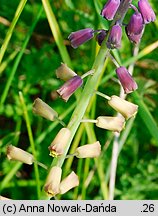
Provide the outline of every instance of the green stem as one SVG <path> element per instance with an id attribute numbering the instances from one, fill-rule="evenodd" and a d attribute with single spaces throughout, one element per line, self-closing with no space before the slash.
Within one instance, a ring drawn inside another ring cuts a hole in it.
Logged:
<path id="1" fill-rule="evenodd" d="M 92 68 L 93 69 L 95 70 L 94 75 L 88 79 L 86 84 L 84 88 L 77 106 L 73 113 L 70 121 L 67 127 L 69 128 L 71 132 L 71 136 L 69 141 L 67 145 L 65 150 L 64 155 L 59 158 L 53 160 L 53 164 L 51 165 L 57 165 L 61 167 L 65 159 L 65 157 L 68 151 L 72 140 L 76 132 L 85 113 L 91 98 L 95 89 L 94 89 L 96 85 L 98 79 L 101 74 L 105 59 L 108 53 L 108 51 L 105 44 L 103 44 L 100 50 Z"/>
<path id="2" fill-rule="evenodd" d="M 28 135 L 32 151 L 32 153 L 35 159 L 35 161 L 37 161 L 36 154 L 35 144 L 34 141 L 32 132 L 31 125 L 27 109 L 24 99 L 22 92 L 19 92 L 20 101 L 22 106 L 23 111 L 25 120 L 28 133 Z M 40 183 L 39 172 L 37 163 L 34 163 L 35 176 L 37 185 L 36 184 L 37 188 L 37 195 L 39 199 L 40 197 Z"/>
<path id="3" fill-rule="evenodd" d="M 42 7 L 39 11 L 39 12 L 36 17 L 36 18 L 33 23 L 31 27 L 26 36 L 25 41 L 24 41 L 20 51 L 16 59 L 11 72 L 9 77 L 5 86 L 5 88 L 3 92 L 1 98 L 0 103 L 1 107 L 4 103 L 8 94 L 9 89 L 11 85 L 12 81 L 14 77 L 18 67 L 23 55 L 30 38 L 35 27 L 40 17 L 43 10 L 43 9 Z"/>
<path id="4" fill-rule="evenodd" d="M 16 24 L 24 8 L 27 1 L 28 0 L 21 0 L 18 6 L 13 19 L 11 24 L 9 28 L 5 38 L 2 46 L 0 52 L 0 64 L 1 64 L 3 57 L 7 48 L 9 42 L 14 30 Z"/>
<path id="5" fill-rule="evenodd" d="M 18 52 L 18 50 L 13 51 L 10 55 L 11 56 L 7 56 L 9 57 L 4 61 L 2 63 L 0 66 L 0 75 L 2 75 L 3 71 L 7 68 L 8 64 L 15 58 Z"/>
<path id="6" fill-rule="evenodd" d="M 51 7 L 49 0 L 42 0 L 43 6 L 46 13 L 49 24 L 53 35 L 56 43 L 58 47 L 60 53 L 64 63 L 66 63 L 70 68 L 71 66 L 71 61 L 68 53 L 66 48 L 64 44 L 64 40 L 63 40 L 61 32 L 54 14 Z"/>
<path id="7" fill-rule="evenodd" d="M 0 189 L 0 194 L 2 190 L 7 186 L 8 182 L 11 182 L 11 178 L 12 179 L 14 175 L 20 167 L 22 163 L 21 162 L 17 162 L 15 165 L 15 166 L 12 167 L 12 170 L 11 168 L 9 172 L 4 178 L 2 182 L 1 180 Z"/>
<path id="8" fill-rule="evenodd" d="M 82 119 L 81 122 L 84 123 L 97 123 L 97 120 L 91 119 Z"/>
<path id="9" fill-rule="evenodd" d="M 106 96 L 105 94 L 98 91 L 95 92 L 95 93 L 100 96 L 108 100 L 110 100 L 110 98 L 107 94 Z"/>

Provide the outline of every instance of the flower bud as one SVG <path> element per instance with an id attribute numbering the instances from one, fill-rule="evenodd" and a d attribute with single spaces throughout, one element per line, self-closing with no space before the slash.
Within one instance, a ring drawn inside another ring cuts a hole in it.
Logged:
<path id="1" fill-rule="evenodd" d="M 148 1 L 149 0 L 139 0 L 138 5 L 140 11 L 142 15 L 144 22 L 144 24 L 147 24 L 151 22 L 154 22 L 156 18 L 155 14 L 153 10 Z"/>
<path id="2" fill-rule="evenodd" d="M 120 25 L 119 24 L 115 24 L 117 25 L 112 26 L 108 39 L 107 44 L 107 46 L 109 49 L 120 48 L 121 44 L 122 33 L 122 29 Z"/>
<path id="3" fill-rule="evenodd" d="M 138 110 L 138 105 L 136 105 L 121 98 L 117 96 L 113 95 L 112 97 L 111 95 L 111 99 L 108 102 L 109 105 L 118 112 L 122 114 L 126 120 L 127 119 L 128 119 L 136 115 L 136 114 Z"/>
<path id="4" fill-rule="evenodd" d="M 99 157 L 99 156 L 101 152 L 101 146 L 99 141 L 96 142 L 92 144 L 88 144 L 78 147 L 75 152 L 75 156 L 78 158 L 90 158 Z"/>
<path id="5" fill-rule="evenodd" d="M 116 69 L 116 72 L 119 80 L 126 94 L 130 93 L 136 90 L 138 87 L 136 83 L 133 79 L 131 75 L 127 70 L 125 67 L 120 67 Z"/>
<path id="6" fill-rule="evenodd" d="M 89 28 L 85 28 L 87 29 L 78 30 L 80 31 L 72 32 L 68 37 L 69 41 L 70 39 L 71 45 L 74 48 L 76 48 L 78 47 L 89 40 L 93 38 L 94 34 L 94 33 L 93 29 Z"/>
<path id="7" fill-rule="evenodd" d="M 61 179 L 62 171 L 62 169 L 60 167 L 56 166 L 55 166 L 51 168 L 47 177 L 44 187 L 44 191 L 51 197 L 52 197 L 59 193 L 59 187 Z"/>
<path id="8" fill-rule="evenodd" d="M 107 34 L 107 31 L 105 30 L 99 30 L 101 31 L 97 34 L 96 39 L 99 45 L 101 46 L 101 45 Z"/>
<path id="9" fill-rule="evenodd" d="M 56 70 L 56 74 L 57 78 L 60 78 L 62 80 L 67 81 L 73 77 L 77 75 L 74 71 L 69 68 L 66 64 L 62 63 L 61 62 L 61 66 Z"/>
<path id="10" fill-rule="evenodd" d="M 64 150 L 69 140 L 71 133 L 69 129 L 67 128 L 62 128 L 58 133 L 53 141 L 49 147 L 48 147 L 50 151 L 50 155 L 53 157 L 56 157 L 62 155 L 64 152 Z"/>
<path id="11" fill-rule="evenodd" d="M 72 171 L 66 178 L 62 180 L 59 187 L 60 193 L 60 194 L 64 194 L 65 193 L 71 189 L 79 185 L 79 179 L 77 175 Z"/>
<path id="12" fill-rule="evenodd" d="M 126 28 L 126 32 L 128 36 L 133 35 L 139 35 L 142 31 L 144 26 L 143 21 L 143 19 L 141 13 L 137 12 L 135 12 L 131 17 L 131 18 Z"/>
<path id="13" fill-rule="evenodd" d="M 96 126 L 104 129 L 110 130 L 116 132 L 121 132 L 125 125 L 125 119 L 122 117 L 114 117 L 104 116 L 100 116 L 96 119 L 97 121 Z"/>
<path id="14" fill-rule="evenodd" d="M 33 111 L 34 113 L 43 117 L 51 121 L 52 121 L 58 118 L 58 113 L 54 110 L 47 104 L 39 98 L 35 99 L 35 100 L 33 104 Z"/>
<path id="15" fill-rule="evenodd" d="M 72 94 L 82 85 L 83 81 L 81 77 L 79 76 L 75 76 L 69 80 L 67 82 L 66 81 L 64 85 L 57 90 L 57 92 L 66 103 L 67 101 Z"/>
<path id="16" fill-rule="evenodd" d="M 105 19 L 109 20 L 113 20 L 113 19 L 120 4 L 120 0 L 108 0 L 108 1 L 105 5 L 101 12 L 101 17 L 102 15 Z"/>
<path id="17" fill-rule="evenodd" d="M 20 162 L 31 165 L 32 163 L 33 165 L 34 160 L 33 155 L 23 150 L 12 145 L 9 145 L 7 148 L 7 158 L 10 160 L 20 161 Z"/>

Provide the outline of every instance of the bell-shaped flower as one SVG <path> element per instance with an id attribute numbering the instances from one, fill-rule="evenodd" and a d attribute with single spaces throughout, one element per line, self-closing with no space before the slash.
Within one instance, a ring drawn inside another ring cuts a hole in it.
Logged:
<path id="1" fill-rule="evenodd" d="M 51 121 L 53 121 L 57 119 L 58 117 L 58 113 L 54 110 L 47 104 L 39 98 L 35 99 L 35 100 L 33 104 L 33 111 L 34 113 L 43 117 Z"/>
<path id="2" fill-rule="evenodd" d="M 101 152 L 101 146 L 99 141 L 96 142 L 92 144 L 88 144 L 81 146 L 77 148 L 74 154 L 77 158 L 92 158 L 99 157 Z"/>
<path id="3" fill-rule="evenodd" d="M 109 20 L 113 20 L 113 19 L 120 4 L 120 0 L 108 0 L 106 4 L 105 3 L 104 7 L 101 12 L 101 17 L 102 15 L 105 19 Z"/>
<path id="4" fill-rule="evenodd" d="M 71 133 L 69 129 L 67 128 L 62 128 L 58 133 L 53 141 L 49 147 L 48 147 L 50 151 L 50 155 L 53 157 L 57 157 L 62 155 L 64 152 L 64 150 L 69 140 Z"/>
<path id="5" fill-rule="evenodd" d="M 151 22 L 154 22 L 156 18 L 155 14 L 153 10 L 148 1 L 149 0 L 139 0 L 138 5 L 140 11 L 142 15 L 144 22 L 144 24 L 147 24 Z"/>
<path id="6" fill-rule="evenodd" d="M 139 35 L 142 31 L 144 26 L 143 22 L 143 18 L 141 14 L 142 13 L 136 12 L 131 16 L 131 17 L 129 22 L 127 26 L 126 27 L 126 32 L 128 36 L 135 35 Z"/>
<path id="7" fill-rule="evenodd" d="M 10 160 L 20 161 L 21 162 L 29 165 L 33 164 L 34 160 L 34 159 L 33 155 L 23 150 L 12 145 L 9 145 L 7 148 L 7 158 Z"/>
<path id="8" fill-rule="evenodd" d="M 122 66 L 123 67 L 120 67 L 116 69 L 116 73 L 121 84 L 126 94 L 130 93 L 134 91 L 138 88 L 137 84 L 133 79 L 131 75 L 126 68 Z"/>
<path id="9" fill-rule="evenodd" d="M 62 80 L 67 81 L 73 77 L 77 75 L 74 71 L 69 68 L 66 64 L 62 63 L 61 64 L 61 65 L 58 69 L 57 67 L 56 74 L 57 78 L 60 78 Z"/>
<path id="10" fill-rule="evenodd" d="M 60 194 L 63 194 L 75 187 L 77 187 L 79 184 L 79 179 L 77 175 L 76 176 L 75 172 L 72 171 L 66 178 L 61 181 L 59 188 Z"/>
<path id="11" fill-rule="evenodd" d="M 116 132 L 121 132 L 125 125 L 125 119 L 121 116 L 117 117 L 105 116 L 100 116 L 96 119 L 97 121 L 96 126 L 104 129 L 110 130 Z"/>
<path id="12" fill-rule="evenodd" d="M 57 92 L 64 101 L 67 102 L 67 101 L 72 94 L 82 85 L 83 81 L 81 77 L 79 76 L 75 76 L 71 78 L 71 79 L 64 83 L 64 85 L 57 90 Z"/>
<path id="13" fill-rule="evenodd" d="M 80 47 L 79 46 L 88 41 L 94 37 L 94 30 L 90 28 L 86 28 L 86 29 L 79 30 L 75 32 L 72 32 L 68 37 L 69 41 L 70 39 L 71 45 L 74 48 Z"/>
<path id="14" fill-rule="evenodd" d="M 116 48 L 116 49 L 121 47 L 122 30 L 121 26 L 118 24 L 115 25 L 111 27 L 113 28 L 111 28 L 109 36 L 107 42 L 107 46 L 109 49 L 113 49 Z"/>
<path id="15" fill-rule="evenodd" d="M 109 105 L 118 112 L 122 114 L 126 120 L 127 119 L 128 119 L 135 116 L 138 110 L 138 105 L 134 104 L 123 99 L 117 96 L 113 95 L 108 102 Z"/>
<path id="16" fill-rule="evenodd" d="M 56 195 L 60 192 L 59 187 L 61 180 L 62 170 L 61 168 L 57 166 L 53 166 L 50 170 L 48 175 L 44 186 L 44 190 L 50 197 L 54 197 Z"/>
<path id="17" fill-rule="evenodd" d="M 105 30 L 99 30 L 101 31 L 97 34 L 96 39 L 99 45 L 101 46 L 101 45 L 107 34 L 107 31 Z"/>

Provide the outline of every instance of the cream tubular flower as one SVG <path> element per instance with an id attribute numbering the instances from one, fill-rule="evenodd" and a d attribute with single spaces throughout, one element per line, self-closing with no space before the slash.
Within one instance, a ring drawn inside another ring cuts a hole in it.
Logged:
<path id="1" fill-rule="evenodd" d="M 56 74 L 57 78 L 60 78 L 62 80 L 67 81 L 73 77 L 77 75 L 74 71 L 69 68 L 66 64 L 62 63 L 61 64 L 61 65 L 58 69 L 57 67 Z"/>
<path id="2" fill-rule="evenodd" d="M 81 146 L 77 148 L 74 155 L 78 158 L 90 158 L 99 157 L 99 156 L 101 152 L 101 146 L 99 141 L 96 142 L 92 144 L 88 144 Z"/>
<path id="3" fill-rule="evenodd" d="M 125 125 L 125 120 L 122 116 L 118 117 L 101 116 L 100 116 L 95 120 L 97 120 L 96 125 L 98 127 L 109 130 L 116 132 L 121 132 L 122 128 L 123 129 Z"/>
<path id="4" fill-rule="evenodd" d="M 53 157 L 56 157 L 62 155 L 64 152 L 64 150 L 69 140 L 71 133 L 69 129 L 67 128 L 62 128 L 58 133 L 53 141 L 49 147 L 48 147 L 50 151 L 50 155 Z"/>
<path id="5" fill-rule="evenodd" d="M 77 175 L 76 176 L 75 172 L 72 171 L 66 178 L 61 181 L 63 182 L 61 182 L 59 187 L 60 191 L 60 194 L 64 194 L 65 193 L 71 189 L 79 185 L 79 179 Z"/>
<path id="6" fill-rule="evenodd" d="M 123 99 L 117 96 L 113 95 L 112 97 L 111 95 L 111 98 L 108 102 L 109 105 L 118 112 L 122 114 L 126 120 L 127 119 L 128 119 L 136 115 L 136 114 L 138 110 L 138 105 L 134 104 Z"/>
<path id="7" fill-rule="evenodd" d="M 31 165 L 32 163 L 33 165 L 34 160 L 33 155 L 23 150 L 12 145 L 9 145 L 7 148 L 7 158 L 10 160 L 20 161 L 20 162 Z"/>
<path id="8" fill-rule="evenodd" d="M 58 118 L 58 113 L 54 110 L 47 104 L 39 98 L 35 99 L 35 100 L 33 104 L 33 111 L 34 113 L 43 117 L 51 121 L 53 121 Z"/>
<path id="9" fill-rule="evenodd" d="M 60 181 L 61 181 L 62 169 L 60 167 L 56 166 L 55 166 L 51 168 L 47 177 L 46 182 L 44 186 L 44 190 L 50 197 L 54 197 L 55 195 L 59 193 L 59 189 Z"/>

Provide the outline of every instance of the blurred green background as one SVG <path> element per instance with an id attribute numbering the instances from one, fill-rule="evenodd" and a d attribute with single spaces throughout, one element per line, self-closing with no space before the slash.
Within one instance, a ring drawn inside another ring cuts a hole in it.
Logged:
<path id="1" fill-rule="evenodd" d="M 66 103 L 59 98 L 56 91 L 64 82 L 56 78 L 55 71 L 64 60 L 62 56 L 62 47 L 59 49 L 50 28 L 44 8 L 33 31 L 29 32 L 42 6 L 42 1 L 38 0 L 29 0 L 24 7 L 12 33 L 0 66 L 0 93 L 1 97 L 0 112 L 0 194 L 13 199 L 37 199 L 36 188 L 35 174 L 33 166 L 26 165 L 10 161 L 6 157 L 6 146 L 10 144 L 17 146 L 25 150 L 29 149 L 30 142 L 22 108 L 19 97 L 19 90 L 23 93 L 28 112 L 30 122 L 38 160 L 50 167 L 52 159 L 49 155 L 48 147 L 55 136 L 61 127 L 59 124 L 50 122 L 33 114 L 32 111 L 32 104 L 35 98 L 40 97 L 61 115 L 65 115 L 63 121 L 68 123 L 74 108 L 76 99 L 74 94 L 67 103 Z M 158 199 L 158 139 L 153 134 L 147 125 L 152 123 L 140 111 L 129 127 L 129 133 L 126 129 L 121 136 L 120 140 L 123 144 L 118 160 L 115 190 L 115 199 Z M 80 75 L 90 70 L 93 64 L 94 60 L 99 48 L 95 38 L 76 49 L 72 48 L 68 40 L 68 36 L 71 32 L 86 28 L 101 29 L 108 29 L 110 23 L 104 19 L 99 14 L 105 2 L 104 0 L 85 0 L 79 1 L 65 0 L 50 0 L 51 7 L 56 19 L 70 59 L 72 69 Z M 65 160 L 63 168 L 63 176 L 67 175 L 73 170 L 77 173 L 80 179 L 80 186 L 57 198 L 62 199 L 105 199 L 109 182 L 109 166 L 111 161 L 114 133 L 98 128 L 92 126 L 92 129 L 102 146 L 102 154 L 99 160 L 102 168 L 98 167 L 98 162 L 93 159 L 73 159 Z M 139 49 L 140 57 L 135 59 L 134 77 L 138 84 L 139 99 L 143 101 L 147 108 L 147 112 L 151 113 L 155 125 L 158 121 L 158 96 L 157 92 L 158 88 L 158 21 L 147 25 Z M 0 46 L 4 46 L 4 40 L 11 25 L 16 10 L 20 2 L 19 0 L 0 0 Z M 103 75 L 98 90 L 110 96 L 114 94 L 119 95 L 120 88 L 116 81 L 116 77 L 113 72 L 116 66 L 109 60 L 105 66 Z M 134 46 L 129 42 L 124 30 L 121 50 L 113 52 L 120 64 L 128 66 L 132 60 Z M 98 96 L 93 102 L 92 106 L 88 113 L 90 117 L 95 118 L 100 115 L 115 115 L 116 113 L 110 108 L 105 100 Z M 72 146 L 85 144 L 89 142 L 86 129 L 82 123 L 72 143 Z M 18 65 L 15 64 L 28 34 L 30 38 L 22 55 Z M 39 168 L 41 188 L 44 183 L 47 175 L 46 170 Z M 149 0 L 156 14 L 158 14 L 157 0 Z M 131 101 L 137 103 L 136 98 L 131 94 L 126 98 Z M 127 23 L 132 12 L 131 9 L 123 22 Z M 151 44 L 155 44 L 154 48 L 148 49 Z M 137 5 L 137 0 L 132 2 Z M 156 127 L 154 133 L 158 132 Z"/>

